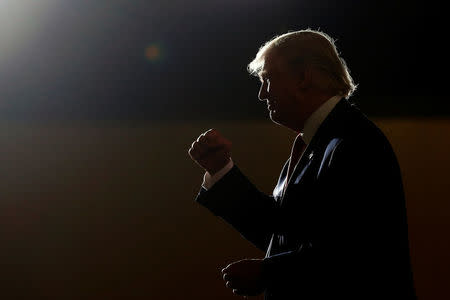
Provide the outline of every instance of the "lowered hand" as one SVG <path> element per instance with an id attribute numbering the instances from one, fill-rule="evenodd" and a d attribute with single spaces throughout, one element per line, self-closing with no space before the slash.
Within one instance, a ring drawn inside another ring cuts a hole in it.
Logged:
<path id="1" fill-rule="evenodd" d="M 223 278 L 226 282 L 226 287 L 232 289 L 234 294 L 245 296 L 255 296 L 262 293 L 265 288 L 262 269 L 263 271 L 262 259 L 244 259 L 239 261 L 229 264 L 226 268 L 222 269 Z"/>

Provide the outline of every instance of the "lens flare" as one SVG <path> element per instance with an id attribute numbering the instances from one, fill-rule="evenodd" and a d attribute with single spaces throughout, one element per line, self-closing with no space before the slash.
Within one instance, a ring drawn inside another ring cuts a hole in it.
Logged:
<path id="1" fill-rule="evenodd" d="M 157 45 L 153 44 L 154 45 L 149 45 L 145 50 L 145 56 L 148 61 L 153 62 L 159 61 L 161 58 L 161 47 Z"/>

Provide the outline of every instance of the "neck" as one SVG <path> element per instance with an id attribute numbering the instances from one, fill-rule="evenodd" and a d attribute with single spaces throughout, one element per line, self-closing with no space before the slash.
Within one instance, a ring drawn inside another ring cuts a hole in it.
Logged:
<path id="1" fill-rule="evenodd" d="M 299 100 L 306 104 L 304 108 L 304 112 L 302 116 L 296 120 L 296 122 L 293 126 L 289 126 L 289 128 L 297 133 L 302 133 L 306 122 L 315 111 L 324 103 L 334 96 L 334 94 L 315 91 L 310 91 L 309 93 L 305 93 L 302 100 Z"/>

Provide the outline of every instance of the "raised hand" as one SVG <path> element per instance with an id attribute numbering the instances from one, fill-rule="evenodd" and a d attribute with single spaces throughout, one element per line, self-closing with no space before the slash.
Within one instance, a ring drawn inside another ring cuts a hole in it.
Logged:
<path id="1" fill-rule="evenodd" d="M 232 143 L 220 134 L 216 129 L 210 129 L 199 136 L 196 141 L 193 142 L 188 152 L 190 156 L 195 162 L 209 173 L 213 175 L 225 166 L 229 161 L 231 157 L 231 147 Z"/>

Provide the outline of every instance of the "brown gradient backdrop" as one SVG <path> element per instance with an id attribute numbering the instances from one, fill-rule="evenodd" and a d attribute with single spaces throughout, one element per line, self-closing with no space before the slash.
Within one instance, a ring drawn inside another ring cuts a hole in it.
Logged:
<path id="1" fill-rule="evenodd" d="M 187 150 L 193 140 L 202 132 L 214 126 L 234 142 L 233 158 L 253 182 L 264 191 L 271 193 L 281 167 L 288 155 L 293 135 L 287 130 L 267 122 L 205 122 L 200 123 L 94 124 L 1 124 L 0 132 L 0 299 L 240 299 L 224 287 L 219 271 L 229 263 L 242 258 L 263 257 L 264 253 L 260 252 L 224 223 L 193 201 L 204 174 L 188 157 Z M 420 119 L 375 120 L 391 140 L 401 165 L 407 198 L 412 258 L 418 295 L 421 300 L 450 299 L 447 285 L 450 281 L 450 185 L 448 173 L 450 168 L 450 120 Z"/>

